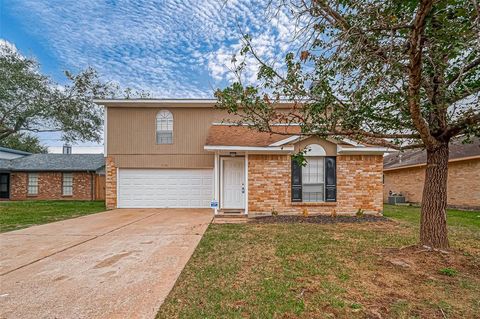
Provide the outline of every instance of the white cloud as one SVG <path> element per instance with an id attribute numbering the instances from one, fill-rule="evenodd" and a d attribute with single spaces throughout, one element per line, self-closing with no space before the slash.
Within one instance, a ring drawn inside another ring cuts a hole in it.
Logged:
<path id="1" fill-rule="evenodd" d="M 65 67 L 77 69 L 93 66 L 108 80 L 116 81 L 124 86 L 151 91 L 155 97 L 211 97 L 213 88 L 233 78 L 230 71 L 232 55 L 241 48 L 238 26 L 251 33 L 256 50 L 262 57 L 272 61 L 282 59 L 287 50 L 291 47 L 294 24 L 286 12 L 280 11 L 274 16 L 265 13 L 265 4 L 246 0 L 225 1 L 215 0 L 167 0 L 159 2 L 131 0 L 120 1 L 70 0 L 55 3 L 45 0 L 19 0 L 11 3 L 9 9 L 19 16 L 27 28 L 34 31 Z M 256 63 L 250 59 L 244 76 L 250 81 L 255 81 Z"/>
<path id="2" fill-rule="evenodd" d="M 18 50 L 14 44 L 4 39 L 1 39 L 0 37 L 0 54 L 1 54 L 7 50 L 14 52 L 18 52 Z"/>

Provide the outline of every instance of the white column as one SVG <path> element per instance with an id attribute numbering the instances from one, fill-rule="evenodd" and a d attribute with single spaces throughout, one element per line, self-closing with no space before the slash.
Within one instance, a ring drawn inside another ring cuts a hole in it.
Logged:
<path id="1" fill-rule="evenodd" d="M 219 203 L 219 156 L 218 152 L 215 153 L 214 162 L 214 200 L 218 202 L 216 203 Z M 218 214 L 218 207 L 214 209 L 214 213 L 217 214 Z"/>
<path id="2" fill-rule="evenodd" d="M 244 211 L 245 215 L 248 215 L 248 153 L 245 153 L 245 209 Z"/>

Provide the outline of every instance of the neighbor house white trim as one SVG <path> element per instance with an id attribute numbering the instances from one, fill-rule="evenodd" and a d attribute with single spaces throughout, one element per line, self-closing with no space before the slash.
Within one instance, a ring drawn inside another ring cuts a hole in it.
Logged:
<path id="1" fill-rule="evenodd" d="M 240 146 L 225 146 L 211 145 L 207 145 L 203 148 L 208 151 L 249 151 L 253 152 L 258 151 L 266 152 L 264 151 L 271 152 L 275 152 L 288 153 L 294 151 L 294 147 L 292 146 L 278 147 L 262 147 Z"/>

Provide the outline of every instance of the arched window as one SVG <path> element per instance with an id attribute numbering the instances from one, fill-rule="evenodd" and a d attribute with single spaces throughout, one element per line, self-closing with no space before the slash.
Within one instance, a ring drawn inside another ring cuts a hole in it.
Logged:
<path id="1" fill-rule="evenodd" d="M 167 110 L 162 110 L 157 113 L 156 120 L 156 134 L 157 144 L 173 144 L 173 116 L 171 112 Z"/>

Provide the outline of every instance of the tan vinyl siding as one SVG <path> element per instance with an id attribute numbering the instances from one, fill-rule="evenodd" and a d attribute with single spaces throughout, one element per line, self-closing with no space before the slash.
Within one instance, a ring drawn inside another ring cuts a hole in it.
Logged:
<path id="1" fill-rule="evenodd" d="M 114 155 L 117 167 L 124 168 L 214 168 L 214 156 L 211 152 L 210 154 L 206 154 L 188 155 L 184 154 L 176 155 Z"/>
<path id="2" fill-rule="evenodd" d="M 108 107 L 108 128 L 107 154 L 115 159 L 118 168 L 208 168 L 213 167 L 213 154 L 203 150 L 209 128 L 213 122 L 220 122 L 230 117 L 226 112 L 211 108 L 189 108 L 161 107 L 157 108 L 137 107 L 128 108 L 124 107 Z M 156 114 L 163 109 L 169 110 L 173 115 L 174 127 L 172 144 L 156 144 Z"/>

